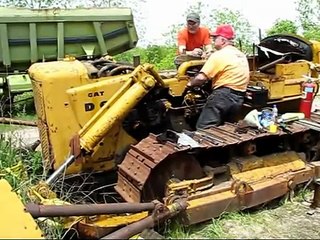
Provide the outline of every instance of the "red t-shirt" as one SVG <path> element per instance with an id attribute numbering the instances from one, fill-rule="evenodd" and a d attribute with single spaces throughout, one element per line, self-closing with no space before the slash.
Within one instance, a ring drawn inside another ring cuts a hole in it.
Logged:
<path id="1" fill-rule="evenodd" d="M 186 51 L 191 51 L 195 49 L 196 48 L 203 48 L 203 46 L 210 44 L 211 44 L 210 33 L 208 28 L 203 27 L 199 27 L 198 31 L 194 34 L 188 32 L 187 28 L 182 29 L 178 34 L 178 46 L 182 45 L 185 46 L 186 46 Z"/>

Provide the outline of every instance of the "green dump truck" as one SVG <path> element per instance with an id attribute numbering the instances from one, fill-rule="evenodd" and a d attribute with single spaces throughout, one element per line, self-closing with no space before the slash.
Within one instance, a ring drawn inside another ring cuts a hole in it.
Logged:
<path id="1" fill-rule="evenodd" d="M 136 46 L 138 38 L 131 9 L 125 8 L 71 9 L 44 9 L 38 10 L 10 8 L 0 8 L 0 98 L 2 102 L 12 100 L 14 95 L 33 90 L 31 84 L 27 71 L 28 67 L 33 63 L 43 61 L 49 61 L 62 59 L 67 56 L 71 56 L 80 59 L 85 59 L 96 58 L 107 54 L 114 55 L 124 52 Z"/>

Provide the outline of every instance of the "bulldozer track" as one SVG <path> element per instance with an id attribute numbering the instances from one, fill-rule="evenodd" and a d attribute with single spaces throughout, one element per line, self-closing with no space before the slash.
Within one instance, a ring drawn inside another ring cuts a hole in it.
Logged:
<path id="1" fill-rule="evenodd" d="M 118 173 L 118 181 L 116 187 L 116 191 L 128 202 L 144 202 L 143 190 L 154 169 L 162 162 L 169 158 L 177 155 L 180 153 L 186 153 L 195 149 L 189 146 L 185 146 L 169 141 L 162 142 L 157 139 L 157 135 L 151 134 L 149 136 L 141 141 L 137 144 L 131 147 L 124 160 L 119 166 Z M 198 149 L 207 149 L 220 148 L 229 145 L 238 145 L 242 143 L 253 141 L 274 136 L 286 136 L 304 133 L 311 129 L 305 124 L 300 123 L 297 121 L 287 125 L 285 129 L 279 129 L 277 133 L 260 132 L 250 129 L 244 132 L 237 132 L 237 125 L 235 124 L 227 123 L 221 126 L 193 132 L 189 132 L 188 136 L 192 136 L 193 140 L 199 143 Z M 310 120 L 316 124 L 320 124 L 320 115 L 314 114 Z"/>

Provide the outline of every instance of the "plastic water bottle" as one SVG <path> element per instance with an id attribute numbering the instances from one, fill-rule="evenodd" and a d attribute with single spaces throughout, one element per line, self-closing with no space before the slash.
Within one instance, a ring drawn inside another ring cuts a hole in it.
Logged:
<path id="1" fill-rule="evenodd" d="M 273 120 L 275 124 L 277 122 L 278 112 L 277 106 L 274 104 L 272 110 L 273 116 Z"/>

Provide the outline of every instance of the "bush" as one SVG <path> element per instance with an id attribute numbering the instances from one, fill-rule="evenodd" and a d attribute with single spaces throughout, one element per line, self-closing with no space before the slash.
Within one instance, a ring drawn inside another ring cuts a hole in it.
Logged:
<path id="1" fill-rule="evenodd" d="M 117 61 L 128 62 L 132 63 L 133 61 L 133 57 L 136 56 L 140 56 L 140 60 L 141 64 L 145 63 L 149 63 L 154 65 L 160 70 L 170 69 L 175 68 L 174 62 L 174 58 L 176 53 L 176 47 L 172 46 L 161 46 L 151 45 L 153 46 L 149 46 L 146 48 L 138 48 L 132 49 L 124 53 L 116 55 L 115 58 Z"/>

